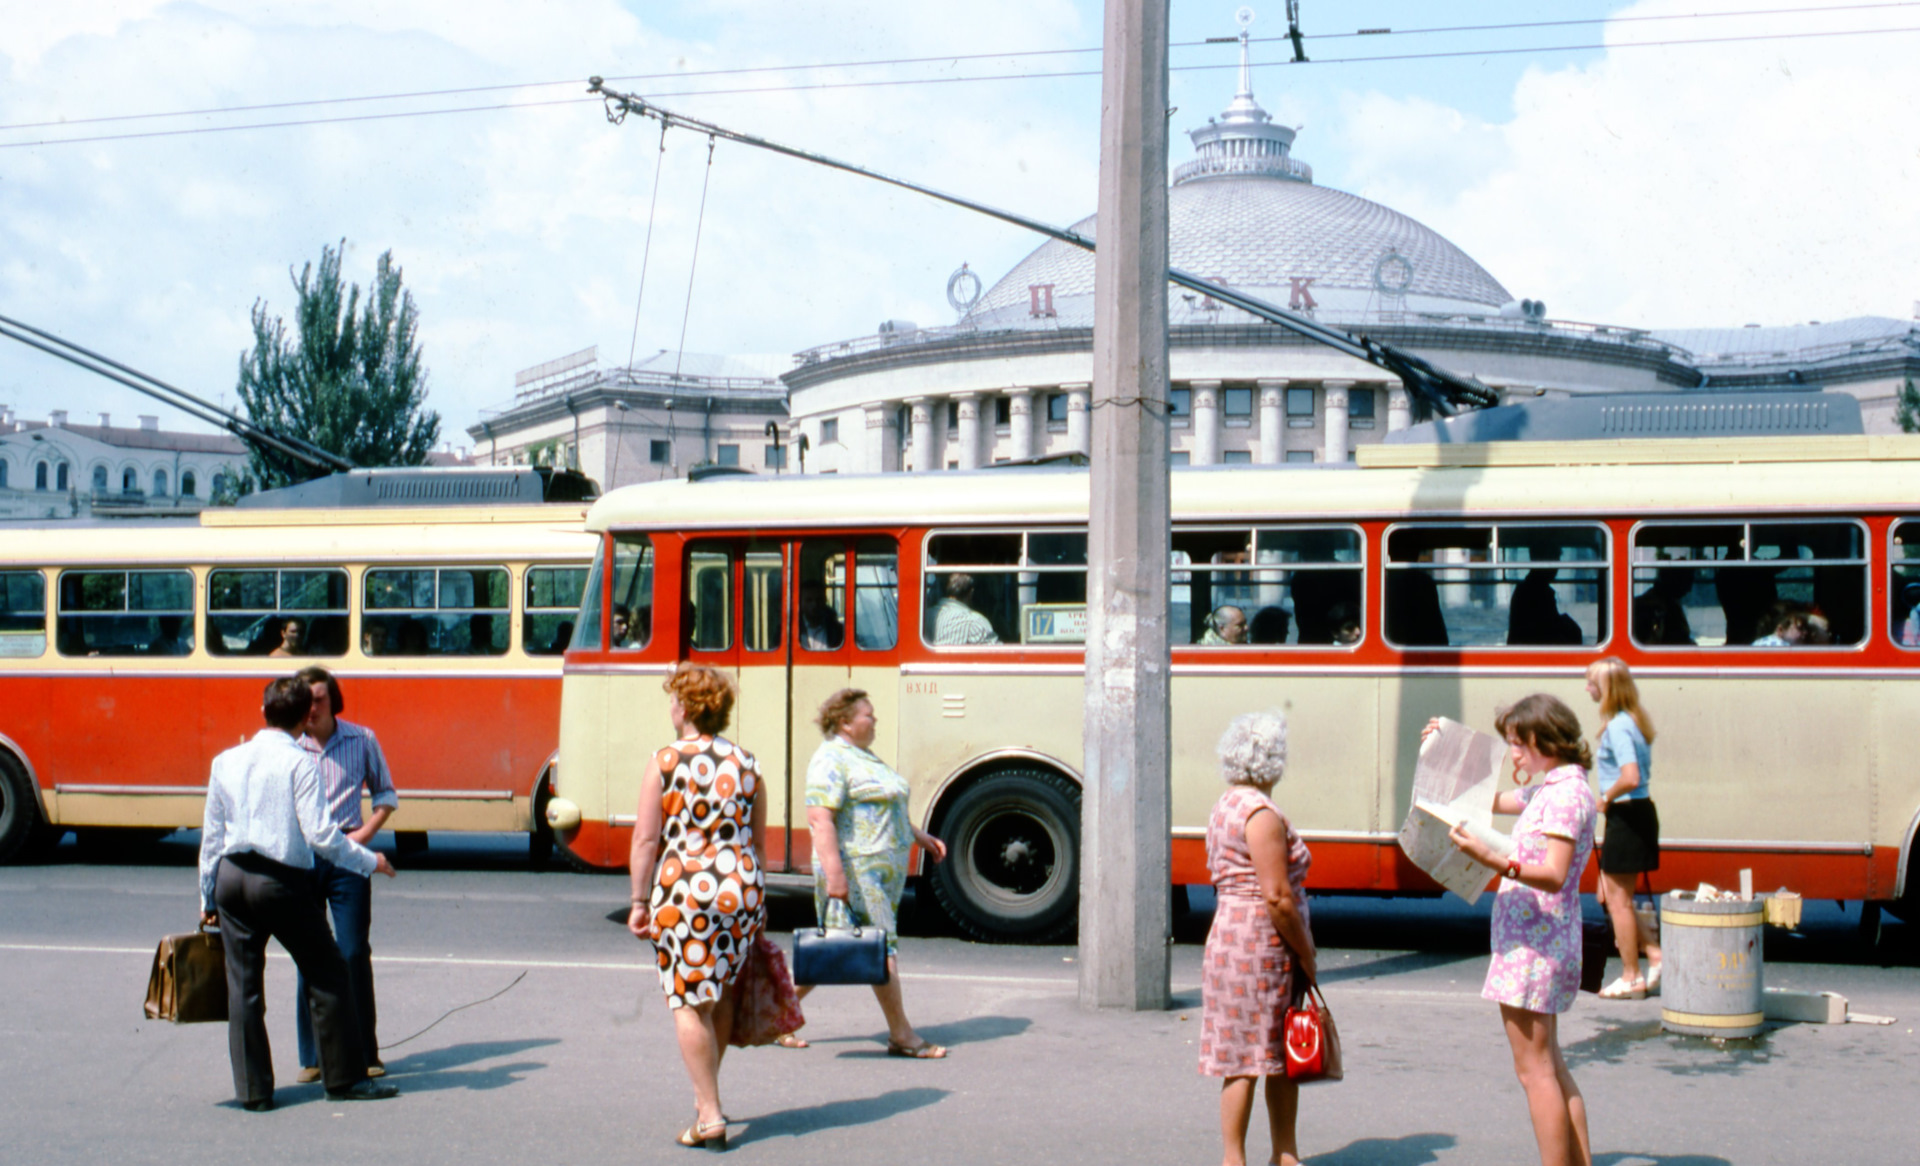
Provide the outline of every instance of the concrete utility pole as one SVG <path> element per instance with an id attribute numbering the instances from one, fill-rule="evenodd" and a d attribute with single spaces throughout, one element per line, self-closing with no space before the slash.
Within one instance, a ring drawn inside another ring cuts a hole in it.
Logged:
<path id="1" fill-rule="evenodd" d="M 1091 437 L 1091 489 L 1084 737 L 1086 785 L 1083 795 L 1079 997 L 1083 1007 L 1153 1010 L 1169 1007 L 1170 861 L 1170 712 L 1168 628 L 1170 543 L 1169 463 L 1166 426 L 1168 220 L 1167 216 L 1168 0 L 1107 0 L 1105 15 Z"/>

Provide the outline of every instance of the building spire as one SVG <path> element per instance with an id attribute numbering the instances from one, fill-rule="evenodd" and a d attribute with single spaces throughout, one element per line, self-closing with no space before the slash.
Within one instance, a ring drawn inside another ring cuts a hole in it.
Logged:
<path id="1" fill-rule="evenodd" d="M 1312 168 L 1290 156 L 1296 130 L 1271 124 L 1272 118 L 1257 102 L 1251 86 L 1250 29 L 1255 14 L 1250 7 L 1238 9 L 1240 60 L 1238 91 L 1224 112 L 1202 127 L 1189 131 L 1198 157 L 1175 170 L 1174 184 L 1204 178 L 1227 176 L 1260 176 L 1312 183 Z"/>
<path id="2" fill-rule="evenodd" d="M 1255 17 L 1253 10 L 1249 7 L 1242 6 L 1236 13 L 1236 19 L 1242 28 L 1239 34 L 1240 54 L 1239 86 L 1235 103 L 1244 98 L 1249 104 L 1253 103 L 1253 95 L 1251 87 L 1250 52 L 1250 27 Z"/>

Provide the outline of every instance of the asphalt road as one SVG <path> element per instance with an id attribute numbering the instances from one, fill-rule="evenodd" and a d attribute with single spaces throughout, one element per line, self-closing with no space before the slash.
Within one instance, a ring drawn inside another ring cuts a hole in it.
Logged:
<path id="1" fill-rule="evenodd" d="M 374 949 L 386 1060 L 404 1096 L 381 1104 L 328 1104 L 319 1086 L 293 1085 L 292 964 L 280 957 L 268 965 L 279 1109 L 255 1116 L 232 1104 L 224 1026 L 147 1022 L 140 1008 L 153 946 L 162 933 L 191 929 L 195 912 L 194 835 L 183 834 L 108 864 L 66 845 L 49 864 L 0 870 L 0 1162 L 255 1163 L 688 1162 L 671 1140 L 693 1112 L 648 949 L 624 932 L 625 880 L 527 869 L 520 840 L 444 838 L 376 888 Z M 884 1025 L 865 989 L 824 989 L 807 1000 L 812 1050 L 734 1050 L 722 1075 L 739 1160 L 854 1163 L 1204 1163 L 1218 1161 L 1216 1084 L 1194 1073 L 1200 953 L 1210 903 L 1202 891 L 1179 926 L 1172 967 L 1177 1007 L 1163 1014 L 1085 1013 L 1076 1006 L 1073 947 L 996 947 L 963 942 L 910 902 L 902 948 L 906 1002 L 923 1033 L 954 1048 L 947 1062 L 910 1062 L 883 1056 Z M 1892 1026 L 1779 1026 L 1752 1040 L 1719 1043 L 1660 1032 L 1658 1002 L 1604 1003 L 1585 995 L 1561 1023 L 1566 1052 L 1590 1105 L 1596 1159 L 1602 1166 L 1915 1162 L 1914 1100 L 1920 1096 L 1920 934 L 1894 919 L 1863 930 L 1858 905 L 1812 904 L 1799 934 L 1768 930 L 1768 984 L 1842 992 L 1856 1011 L 1898 1017 Z M 1348 1080 L 1303 1095 L 1301 1145 L 1316 1166 L 1405 1166 L 1538 1160 L 1495 1009 L 1477 996 L 1485 965 L 1486 913 L 1451 901 L 1315 899 L 1312 908 L 1327 992 L 1347 1048 Z M 806 898 L 782 894 L 773 905 L 776 932 L 811 919 Z M 1257 1130 L 1248 1150 L 1256 1163 L 1268 1148 Z"/>

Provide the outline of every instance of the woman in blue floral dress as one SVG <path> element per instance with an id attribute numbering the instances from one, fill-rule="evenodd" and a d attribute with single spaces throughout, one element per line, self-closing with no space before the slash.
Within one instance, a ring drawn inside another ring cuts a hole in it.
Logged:
<path id="1" fill-rule="evenodd" d="M 888 945 L 888 982 L 873 987 L 889 1027 L 887 1054 L 918 1059 L 944 1059 L 948 1050 L 921 1037 L 908 1021 L 902 1000 L 897 962 L 897 911 L 905 886 L 911 848 L 917 842 L 932 862 L 946 858 L 945 843 L 913 825 L 908 815 L 909 782 L 871 752 L 878 719 L 865 691 L 844 688 L 822 705 L 816 722 L 826 738 L 808 765 L 805 799 L 814 855 L 816 912 L 822 923 L 841 923 L 849 914 L 854 925 L 885 929 Z M 790 1033 L 778 1042 L 789 1048 L 807 1047 L 804 1040 Z M 804 997 L 812 986 L 797 990 Z"/>
<path id="2" fill-rule="evenodd" d="M 1591 1158 L 1585 1102 L 1558 1045 L 1557 1016 L 1571 1007 L 1579 990 L 1582 962 L 1580 880 L 1593 848 L 1596 801 L 1585 774 L 1593 759 L 1574 712 L 1554 696 L 1536 693 L 1500 713 L 1495 725 L 1507 740 L 1521 788 L 1497 795 L 1494 812 L 1519 815 L 1511 855 L 1500 855 L 1460 825 L 1451 837 L 1464 853 L 1504 875 L 1492 912 L 1492 961 L 1481 995 L 1499 1004 L 1519 1079 L 1525 1091 L 1543 1166 L 1588 1166 Z"/>

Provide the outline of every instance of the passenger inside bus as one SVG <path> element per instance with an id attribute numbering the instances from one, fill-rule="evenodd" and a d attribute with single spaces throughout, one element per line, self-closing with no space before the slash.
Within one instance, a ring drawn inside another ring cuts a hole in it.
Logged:
<path id="1" fill-rule="evenodd" d="M 943 646 L 997 644 L 1003 641 L 990 621 L 971 606 L 975 583 L 969 574 L 955 572 L 947 577 L 944 587 L 944 596 L 934 608 L 931 617 L 934 644 Z"/>
<path id="2" fill-rule="evenodd" d="M 305 626 L 302 620 L 295 618 L 289 618 L 280 623 L 280 642 L 267 654 L 272 657 L 293 657 L 305 654 Z"/>
<path id="3" fill-rule="evenodd" d="M 1559 570 L 1550 566 L 1531 569 L 1523 581 L 1514 587 L 1511 597 L 1506 641 L 1508 645 L 1548 646 L 1552 645 L 1577 646 L 1583 643 L 1582 629 L 1577 621 L 1560 610 L 1553 588 Z"/>
<path id="4" fill-rule="evenodd" d="M 800 584 L 799 629 L 801 648 L 811 651 L 837 651 L 844 641 L 844 625 L 828 600 L 825 584 L 820 581 L 809 579 Z"/>
<path id="5" fill-rule="evenodd" d="M 1329 610 L 1327 620 L 1334 628 L 1334 643 L 1341 646 L 1351 646 L 1360 642 L 1363 632 L 1356 605 L 1342 603 Z"/>
<path id="6" fill-rule="evenodd" d="M 1895 596 L 1891 623 L 1897 643 L 1909 647 L 1920 647 L 1920 582 L 1910 582 L 1899 588 Z"/>
<path id="7" fill-rule="evenodd" d="M 369 620 L 363 628 L 361 648 L 363 654 L 370 657 L 387 655 L 388 650 L 388 627 L 383 623 L 377 623 Z"/>
<path id="8" fill-rule="evenodd" d="M 1389 570 L 1384 577 L 1385 627 L 1387 638 L 1397 644 L 1413 647 L 1444 647 L 1449 645 L 1449 635 L 1441 606 L 1438 586 L 1431 573 L 1424 569 Z"/>
<path id="9" fill-rule="evenodd" d="M 1683 604 L 1694 587 L 1695 572 L 1692 568 L 1664 567 L 1657 571 L 1653 583 L 1634 600 L 1633 619 L 1635 628 L 1644 629 L 1645 635 L 1637 630 L 1636 635 L 1642 642 L 1657 645 L 1694 645 L 1695 639 Z"/>
<path id="10" fill-rule="evenodd" d="M 1248 638 L 1249 643 L 1264 645 L 1286 644 L 1292 619 L 1284 608 L 1277 606 L 1266 606 L 1256 612 L 1249 625 Z"/>
<path id="11" fill-rule="evenodd" d="M 1208 618 L 1206 628 L 1199 643 L 1206 646 L 1240 645 L 1247 642 L 1248 626 L 1244 611 L 1239 606 L 1224 604 L 1212 610 Z"/>

